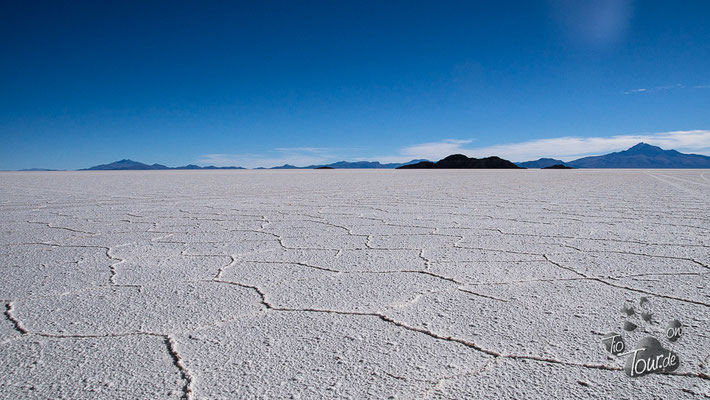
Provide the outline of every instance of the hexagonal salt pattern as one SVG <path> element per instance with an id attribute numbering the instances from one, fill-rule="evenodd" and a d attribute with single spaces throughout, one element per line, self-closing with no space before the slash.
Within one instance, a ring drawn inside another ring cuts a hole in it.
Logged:
<path id="1" fill-rule="evenodd" d="M 689 170 L 455 171 L 334 170 L 314 171 L 183 171 L 0 173 L 0 298 L 4 312 L 0 321 L 0 398 L 145 399 L 316 398 L 635 398 L 703 398 L 710 395 L 710 188 L 706 172 Z M 647 335 L 657 337 L 682 360 L 677 371 L 630 379 L 623 372 L 625 358 L 607 354 L 601 339 L 609 332 L 620 333 L 629 349 Z M 673 344 L 664 338 L 666 325 L 675 318 L 682 322 L 683 335 Z M 622 313 L 622 305 L 635 308 L 635 313 Z"/>

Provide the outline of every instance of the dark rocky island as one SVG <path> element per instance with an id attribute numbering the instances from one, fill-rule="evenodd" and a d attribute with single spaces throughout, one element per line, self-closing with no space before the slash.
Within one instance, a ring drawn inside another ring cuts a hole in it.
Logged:
<path id="1" fill-rule="evenodd" d="M 541 168 L 542 169 L 576 169 L 573 167 L 567 166 L 563 164 L 556 164 L 554 165 Z"/>
<path id="2" fill-rule="evenodd" d="M 475 158 L 471 158 L 461 154 L 454 154 L 436 162 L 424 161 L 415 164 L 403 165 L 396 169 L 524 169 L 511 162 L 496 156 L 488 157 L 479 159 Z"/>

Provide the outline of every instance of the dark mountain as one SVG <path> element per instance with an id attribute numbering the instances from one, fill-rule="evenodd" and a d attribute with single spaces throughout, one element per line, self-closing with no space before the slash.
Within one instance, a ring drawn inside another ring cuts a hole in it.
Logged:
<path id="1" fill-rule="evenodd" d="M 414 164 L 410 164 L 398 167 L 395 169 L 421 169 L 436 168 L 436 163 L 429 161 L 422 161 Z"/>
<path id="2" fill-rule="evenodd" d="M 564 165 L 565 163 L 563 161 L 551 158 L 540 158 L 540 159 L 533 161 L 520 162 L 514 163 L 520 167 L 529 168 L 544 168 L 560 164 Z"/>
<path id="3" fill-rule="evenodd" d="M 400 166 L 396 169 L 519 169 L 522 168 L 509 161 L 495 156 L 480 159 L 474 158 L 470 158 L 461 154 L 455 154 L 447 157 L 435 163 L 428 161 L 424 161 L 414 164 Z"/>
<path id="4" fill-rule="evenodd" d="M 150 165 L 134 161 L 127 159 L 122 160 L 107 164 L 103 164 L 91 167 L 83 170 L 160 170 L 169 169 L 168 167 L 163 165 L 157 164 Z"/>
<path id="5" fill-rule="evenodd" d="M 600 156 L 585 157 L 564 164 L 577 168 L 710 168 L 710 157 L 696 154 L 687 154 L 681 153 L 675 150 L 664 150 L 659 147 L 650 145 L 642 142 L 624 151 L 616 152 Z"/>
<path id="6" fill-rule="evenodd" d="M 21 171 L 30 172 L 47 171 L 60 171 L 56 169 L 38 168 L 29 168 L 27 169 L 21 169 L 17 171 Z"/>
<path id="7" fill-rule="evenodd" d="M 541 168 L 544 169 L 576 169 L 573 167 L 567 166 L 563 164 L 556 164 L 554 165 Z"/>
<path id="8" fill-rule="evenodd" d="M 202 167 L 192 164 L 184 166 L 172 168 L 159 164 L 154 164 L 150 165 L 138 162 L 128 159 L 125 159 L 111 163 L 99 165 L 80 170 L 92 171 L 90 170 L 187 170 L 210 169 L 244 169 L 241 167 L 218 167 L 212 166 Z"/>
<path id="9" fill-rule="evenodd" d="M 325 169 L 334 169 L 333 167 L 327 166 L 321 166 L 319 167 L 313 168 L 318 170 Z"/>

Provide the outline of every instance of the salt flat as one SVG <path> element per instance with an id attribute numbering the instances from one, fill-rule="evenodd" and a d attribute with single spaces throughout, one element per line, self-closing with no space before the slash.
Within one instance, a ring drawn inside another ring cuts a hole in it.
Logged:
<path id="1" fill-rule="evenodd" d="M 142 399 L 327 398 L 682 398 L 710 396 L 710 172 L 694 170 L 461 170 L 455 171 L 307 170 L 299 171 L 167 171 L 0 173 L 0 298 L 4 304 L 4 317 L 0 321 L 0 398 Z M 623 370 L 625 358 L 606 353 L 601 337 L 610 331 L 622 334 L 629 349 L 644 336 L 653 335 L 679 356 L 681 365 L 674 373 L 628 378 Z M 664 339 L 665 325 L 675 318 L 683 324 L 683 336 L 673 344 Z M 650 322 L 620 312 L 624 303 L 653 313 Z M 625 320 L 640 326 L 634 332 L 621 329 Z"/>

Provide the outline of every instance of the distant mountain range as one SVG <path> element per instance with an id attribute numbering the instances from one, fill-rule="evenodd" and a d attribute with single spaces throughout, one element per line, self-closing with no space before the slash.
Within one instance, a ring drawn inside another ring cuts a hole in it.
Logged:
<path id="1" fill-rule="evenodd" d="M 150 165 L 128 159 L 125 159 L 111 163 L 99 165 L 80 170 L 160 170 L 198 170 L 203 169 L 207 170 L 224 169 L 243 169 L 245 168 L 232 166 L 224 167 L 219 167 L 211 166 L 201 167 L 193 164 L 177 167 L 169 167 L 159 164 L 154 164 Z"/>
<path id="2" fill-rule="evenodd" d="M 644 143 L 640 143 L 627 150 L 608 154 L 608 155 L 587 157 L 578 159 L 565 164 L 577 168 L 710 168 L 710 157 L 702 155 L 690 154 L 681 153 L 675 150 L 663 150 L 662 148 Z"/>
<path id="3" fill-rule="evenodd" d="M 319 165 L 312 165 L 304 167 L 298 167 L 288 164 L 270 168 L 268 169 L 318 169 L 324 167 L 329 167 L 332 169 L 394 169 L 406 165 L 415 164 L 424 161 L 429 161 L 422 159 L 416 159 L 405 163 L 390 163 L 382 164 L 376 161 L 359 161 L 353 162 L 341 161 L 329 164 Z M 263 170 L 267 168 L 259 168 Z"/>
<path id="4" fill-rule="evenodd" d="M 260 169 L 392 169 L 396 168 L 409 169 L 464 168 L 542 168 L 563 169 L 559 166 L 579 168 L 710 168 L 710 157 L 696 154 L 686 154 L 673 150 L 665 150 L 659 147 L 647 144 L 642 142 L 626 150 L 598 156 L 586 157 L 567 162 L 551 158 L 541 158 L 537 160 L 514 163 L 494 156 L 480 159 L 472 158 L 459 154 L 452 155 L 436 162 L 422 159 L 417 159 L 404 163 L 382 163 L 375 161 L 357 161 L 353 162 L 341 161 L 329 164 L 300 167 L 287 164 L 270 168 L 256 168 Z M 246 168 L 234 166 L 219 167 L 213 166 L 207 166 L 203 167 L 192 164 L 176 167 L 170 167 L 160 164 L 146 164 L 128 159 L 124 159 L 113 163 L 99 165 L 84 169 L 85 171 L 106 170 L 240 170 Z M 22 170 L 25 171 L 51 171 L 50 169 L 36 168 Z"/>
<path id="5" fill-rule="evenodd" d="M 567 162 L 546 158 L 542 158 L 538 160 L 517 163 L 518 166 L 529 168 L 544 168 L 559 164 L 575 168 L 645 168 L 649 169 L 660 168 L 710 168 L 710 157 L 702 155 L 681 153 L 675 150 L 667 150 L 642 142 L 626 150 L 599 156 L 586 157 Z"/>
<path id="6" fill-rule="evenodd" d="M 461 154 L 454 154 L 436 162 L 436 163 L 429 161 L 422 161 L 418 163 L 400 166 L 396 169 L 519 169 L 520 167 L 509 161 L 495 156 L 479 159 L 475 158 L 471 158 Z"/>
<path id="7" fill-rule="evenodd" d="M 193 164 L 177 167 L 170 167 L 160 164 L 154 164 L 150 165 L 128 159 L 124 159 L 112 163 L 99 165 L 80 170 L 92 171 L 90 170 L 205 170 L 226 169 L 233 170 L 246 168 L 233 166 L 223 167 L 210 166 L 202 167 Z M 424 160 L 419 159 L 413 160 L 406 163 L 392 163 L 382 164 L 376 161 L 361 161 L 353 162 L 341 161 L 324 165 L 312 165 L 304 167 L 299 167 L 288 164 L 270 168 L 255 168 L 258 169 L 363 169 L 367 168 L 386 169 L 393 169 L 405 165 L 419 162 Z"/>

